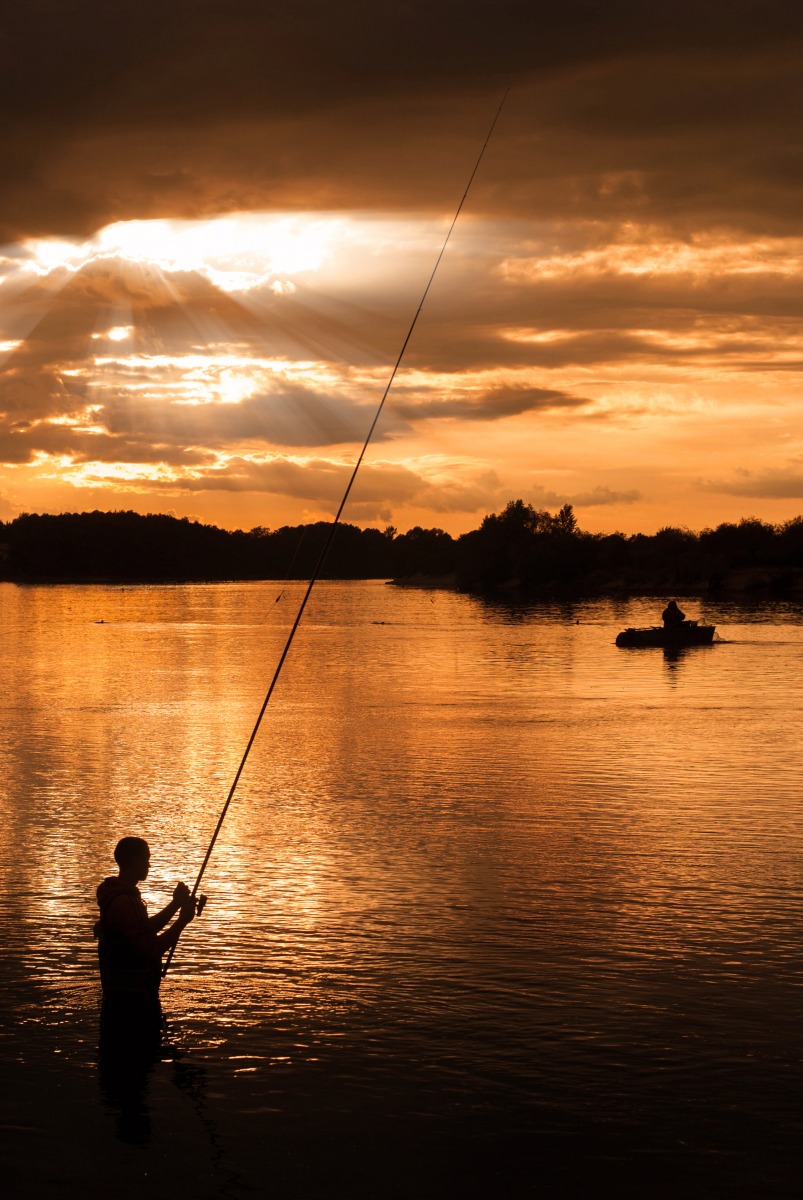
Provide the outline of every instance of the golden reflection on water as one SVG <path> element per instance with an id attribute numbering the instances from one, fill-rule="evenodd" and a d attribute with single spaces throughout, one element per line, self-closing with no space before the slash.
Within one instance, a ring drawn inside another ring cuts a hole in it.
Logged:
<path id="1" fill-rule="evenodd" d="M 379 1104 L 389 1083 L 383 1060 L 395 1054 L 424 1108 L 446 1094 L 485 1104 L 524 1103 L 543 1088 L 618 1111 L 646 1071 L 709 1072 L 729 1045 L 777 1062 L 794 1010 L 800 943 L 799 733 L 803 693 L 803 629 L 799 609 L 707 611 L 730 641 L 666 660 L 660 651 L 621 651 L 612 644 L 619 627 L 650 623 L 660 601 L 602 602 L 516 611 L 455 595 L 336 583 L 318 586 L 202 884 L 210 904 L 183 936 L 163 997 L 210 1062 L 225 1059 L 247 1090 L 248 1111 L 274 1111 L 269 1074 L 334 1064 Z M 94 1007 L 94 888 L 113 867 L 111 851 L 122 834 L 141 833 L 152 845 L 152 871 L 143 891 L 153 909 L 164 905 L 176 880 L 197 871 L 295 610 L 300 585 L 288 586 L 279 605 L 275 584 L 174 587 L 0 588 L 7 686 L 0 733 L 1 831 L 9 851 L 0 865 L 0 902 L 9 940 L 2 981 L 12 1012 L 27 1013 L 33 988 L 41 999 L 31 1020 L 63 1023 Z M 759 1106 L 774 1088 L 769 1065 L 755 1090 Z M 754 1020 L 771 1003 L 776 1033 Z"/>

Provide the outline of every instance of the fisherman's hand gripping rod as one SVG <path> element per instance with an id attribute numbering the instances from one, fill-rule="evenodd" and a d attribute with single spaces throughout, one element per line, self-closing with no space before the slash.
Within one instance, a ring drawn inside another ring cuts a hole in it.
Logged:
<path id="1" fill-rule="evenodd" d="M 508 95 L 506 90 L 501 100 L 473 168 L 417 307 L 353 469 L 336 514 L 332 522 L 279 659 L 264 700 L 249 738 L 190 895 L 195 897 L 252 747 L 315 584 L 331 547 L 335 532 L 382 411 L 450 239 L 484 155 Z M 170 949 L 162 971 L 163 978 L 167 973 L 175 950 L 175 943 Z M 202 896 L 198 910 L 199 915 L 206 898 Z"/>

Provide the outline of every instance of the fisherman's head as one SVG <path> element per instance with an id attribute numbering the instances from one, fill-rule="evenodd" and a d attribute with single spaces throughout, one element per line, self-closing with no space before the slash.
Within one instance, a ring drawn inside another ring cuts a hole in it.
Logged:
<path id="1" fill-rule="evenodd" d="M 114 856 L 121 873 L 135 876 L 137 881 L 146 879 L 149 870 L 150 858 L 150 852 L 148 844 L 144 839 L 130 836 L 121 839 L 115 848 Z"/>

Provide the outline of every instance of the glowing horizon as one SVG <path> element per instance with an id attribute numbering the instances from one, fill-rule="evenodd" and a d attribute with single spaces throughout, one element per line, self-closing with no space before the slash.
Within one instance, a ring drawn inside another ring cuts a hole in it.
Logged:
<path id="1" fill-rule="evenodd" d="M 586 247 L 560 252 L 566 227 L 471 220 L 458 226 L 370 453 L 371 487 L 357 486 L 351 518 L 358 523 L 429 524 L 461 533 L 514 497 L 548 508 L 573 503 L 583 528 L 651 531 L 663 524 L 702 526 L 742 514 L 784 520 L 798 494 L 803 508 L 803 448 L 792 430 L 803 338 L 794 315 L 761 312 L 748 302 L 756 278 L 782 298 L 803 262 L 803 239 L 736 239 L 719 232 L 683 239 L 631 221 L 614 229 L 585 226 Z M 6 518 L 22 508 L 128 507 L 171 511 L 232 527 L 316 519 L 329 515 L 388 378 L 389 368 L 443 236 L 443 218 L 318 212 L 309 214 L 236 213 L 204 219 L 115 222 L 83 240 L 30 239 L 5 254 L 0 309 L 10 326 L 0 345 L 6 356 L 6 466 L 0 480 Z M 755 423 L 770 419 L 764 462 L 756 460 Z M 11 337 L 15 305 L 27 313 L 24 336 Z"/>

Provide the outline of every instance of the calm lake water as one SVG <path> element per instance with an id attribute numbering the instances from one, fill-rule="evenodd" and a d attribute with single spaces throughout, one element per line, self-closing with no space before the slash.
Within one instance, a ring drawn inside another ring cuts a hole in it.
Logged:
<path id="1" fill-rule="evenodd" d="M 803 715 L 803 606 L 795 604 L 726 605 L 679 599 L 687 613 L 714 621 L 724 642 L 668 658 L 659 650 L 617 650 L 614 635 L 627 624 L 651 624 L 666 599 L 510 608 L 447 592 L 401 590 L 374 581 L 317 586 L 204 880 L 208 909 L 184 934 L 162 994 L 170 1024 L 159 1054 L 123 1085 L 99 1068 L 94 893 L 120 836 L 136 832 L 152 843 L 152 872 L 142 889 L 152 911 L 166 903 L 176 879 L 194 880 L 303 589 L 266 583 L 135 587 L 0 587 L 4 687 L 0 732 L 0 860 L 3 1176 L 12 1196 L 329 1197 L 788 1197 L 799 1194 L 801 1159 L 801 719 Z"/>

